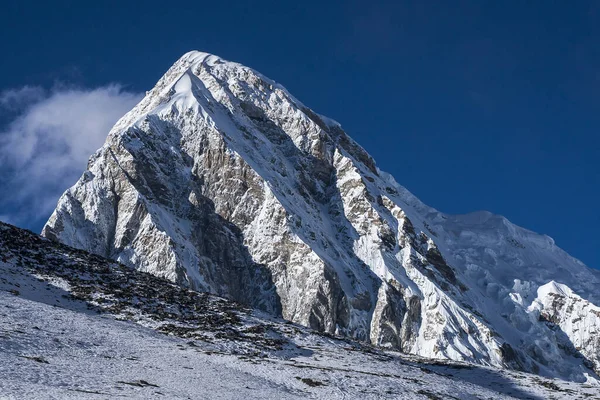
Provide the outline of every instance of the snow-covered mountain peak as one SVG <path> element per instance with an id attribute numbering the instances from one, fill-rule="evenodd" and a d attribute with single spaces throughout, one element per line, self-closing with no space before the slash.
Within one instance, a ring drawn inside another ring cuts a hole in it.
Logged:
<path id="1" fill-rule="evenodd" d="M 550 238 L 518 227 L 502 217 L 486 212 L 455 216 L 443 214 L 427 206 L 377 166 L 371 156 L 345 133 L 339 124 L 310 110 L 280 85 L 249 68 L 205 53 L 189 52 L 177 61 L 137 106 L 119 120 L 109 134 L 105 145 L 92 157 L 82 178 L 64 194 L 43 231 L 44 236 L 99 254 L 198 290 L 207 291 L 234 299 L 316 329 L 347 336 L 426 357 L 458 360 L 527 370 L 577 380 L 594 379 L 590 366 L 598 370 L 595 345 L 587 340 L 576 352 L 556 336 L 562 325 L 538 318 L 537 309 L 530 307 L 540 288 L 553 280 L 567 286 L 585 301 L 598 304 L 600 276 L 558 248 Z M 548 354 L 571 360 L 562 364 L 549 361 Z"/>
<path id="2" fill-rule="evenodd" d="M 539 287 L 537 291 L 539 297 L 546 297 L 554 294 L 555 295 L 570 297 L 574 295 L 573 291 L 567 286 L 563 284 L 558 283 L 553 280 L 548 283 Z"/>
<path id="3" fill-rule="evenodd" d="M 226 63 L 235 64 L 230 62 L 229 62 L 216 55 L 209 53 L 196 50 L 192 50 L 184 54 L 176 63 L 188 63 L 191 65 L 196 65 L 200 63 L 206 63 L 209 65 L 213 65 L 219 63 Z"/>

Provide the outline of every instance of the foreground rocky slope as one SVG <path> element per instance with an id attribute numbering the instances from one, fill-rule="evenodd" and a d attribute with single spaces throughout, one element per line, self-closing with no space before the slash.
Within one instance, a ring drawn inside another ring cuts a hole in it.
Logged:
<path id="1" fill-rule="evenodd" d="M 563 252 L 547 237 L 519 228 L 502 217 L 483 212 L 451 217 L 426 206 L 376 166 L 372 158 L 342 130 L 341 125 L 308 109 L 281 86 L 249 68 L 205 53 L 190 52 L 177 61 L 138 105 L 113 127 L 104 146 L 92 156 L 82 178 L 64 194 L 42 233 L 46 237 L 101 255 L 194 289 L 224 296 L 321 331 L 343 335 L 428 358 L 449 359 L 523 370 L 581 381 L 595 380 L 600 369 L 595 331 L 599 318 L 592 317 L 575 333 L 568 308 L 556 308 L 553 302 L 536 302 L 538 289 L 553 280 L 571 289 L 590 310 L 599 302 L 600 275 Z"/>
<path id="2" fill-rule="evenodd" d="M 418 359 L 318 333 L 216 297 L 191 291 L 167 281 L 99 257 L 44 239 L 29 232 L 0 223 L 0 395 L 3 399 L 172 398 L 269 399 L 296 398 L 508 399 L 513 398 L 536 399 L 599 399 L 597 386 L 541 378 L 533 375 L 464 364 Z"/>

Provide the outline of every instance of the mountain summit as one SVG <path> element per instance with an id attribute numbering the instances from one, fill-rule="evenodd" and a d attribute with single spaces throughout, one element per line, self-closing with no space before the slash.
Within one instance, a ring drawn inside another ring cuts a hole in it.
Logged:
<path id="1" fill-rule="evenodd" d="M 102 148 L 94 154 L 80 180 L 64 194 L 43 230 L 44 236 L 124 263 L 190 288 L 228 297 L 321 331 L 342 335 L 425 357 L 456 360 L 523 370 L 580 381 L 599 379 L 600 366 L 600 306 L 600 275 L 559 249 L 551 238 L 517 227 L 504 218 L 485 212 L 457 216 L 444 214 L 425 205 L 376 166 L 371 156 L 347 135 L 338 123 L 308 109 L 282 86 L 247 67 L 196 51 L 181 56 L 138 105 L 115 124 Z M 432 185 L 441 177 L 428 177 Z"/>

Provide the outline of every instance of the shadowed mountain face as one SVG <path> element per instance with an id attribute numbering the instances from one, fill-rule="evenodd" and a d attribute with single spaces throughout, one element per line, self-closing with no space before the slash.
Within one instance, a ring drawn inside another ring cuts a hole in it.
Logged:
<path id="1" fill-rule="evenodd" d="M 600 317 L 588 310 L 598 311 L 600 275 L 556 247 L 552 239 L 515 226 L 502 217 L 483 212 L 460 216 L 446 215 L 426 206 L 376 166 L 372 158 L 342 130 L 338 123 L 313 112 L 276 83 L 249 68 L 205 53 L 189 52 L 176 62 L 139 104 L 114 126 L 104 146 L 92 156 L 80 180 L 64 194 L 42 233 L 46 237 L 83 249 L 195 289 L 225 296 L 319 330 L 344 335 L 429 358 L 450 359 L 524 370 L 581 381 L 593 380 L 600 369 L 599 341 L 593 333 L 600 329 Z M 431 176 L 431 184 L 442 178 Z"/>

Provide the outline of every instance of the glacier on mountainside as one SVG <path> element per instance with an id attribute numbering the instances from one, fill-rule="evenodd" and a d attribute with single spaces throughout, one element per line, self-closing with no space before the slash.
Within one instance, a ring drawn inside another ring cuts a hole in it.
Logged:
<path id="1" fill-rule="evenodd" d="M 455 360 L 517 369 L 579 381 L 596 380 L 600 367 L 596 335 L 597 318 L 578 322 L 568 303 L 585 314 L 598 309 L 600 275 L 559 249 L 550 238 L 518 227 L 502 217 L 484 211 L 460 216 L 445 214 L 423 204 L 390 176 L 378 169 L 372 157 L 346 134 L 339 124 L 310 110 L 279 84 L 251 69 L 206 53 L 192 51 L 177 61 L 138 105 L 117 122 L 77 183 L 65 192 L 42 232 L 44 236 L 115 260 L 191 288 L 225 296 L 324 332 L 339 334 L 424 357 Z M 543 288 L 553 280 L 572 293 L 559 302 L 550 301 Z"/>

